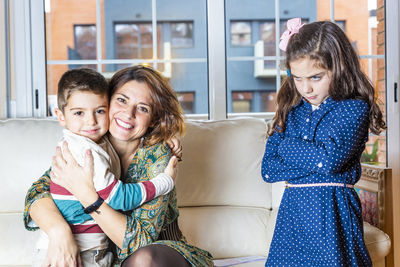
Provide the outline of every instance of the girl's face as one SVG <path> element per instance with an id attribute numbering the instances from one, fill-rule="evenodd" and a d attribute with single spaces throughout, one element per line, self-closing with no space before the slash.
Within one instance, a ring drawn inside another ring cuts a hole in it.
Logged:
<path id="1" fill-rule="evenodd" d="M 141 83 L 133 80 L 126 83 L 114 92 L 110 101 L 110 109 L 109 113 L 110 123 L 109 131 L 113 138 L 122 141 L 132 141 L 137 140 L 143 137 L 151 123 L 152 115 L 152 107 L 151 109 L 152 100 L 150 94 L 150 90 L 146 84 L 147 83 Z"/>
<path id="2" fill-rule="evenodd" d="M 305 100 L 314 105 L 319 106 L 329 95 L 329 88 L 331 81 L 331 72 L 325 69 L 319 68 L 316 60 L 312 60 L 308 57 L 300 58 L 291 62 L 290 63 L 290 70 L 294 80 L 295 84 L 297 90 Z"/>

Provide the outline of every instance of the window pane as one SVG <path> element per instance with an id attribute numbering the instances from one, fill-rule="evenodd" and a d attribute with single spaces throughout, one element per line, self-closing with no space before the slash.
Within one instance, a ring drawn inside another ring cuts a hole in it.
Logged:
<path id="1" fill-rule="evenodd" d="M 74 25 L 74 35 L 75 49 L 69 49 L 69 59 L 96 59 L 96 25 Z"/>
<path id="2" fill-rule="evenodd" d="M 176 92 L 184 110 L 185 114 L 208 114 L 209 110 L 208 105 L 208 70 L 207 65 L 208 61 L 207 40 L 207 1 L 201 0 L 157 0 L 157 23 L 161 26 L 162 38 L 161 42 L 162 50 L 161 54 L 159 58 L 166 61 L 164 64 L 164 72 L 170 75 L 169 81 Z M 168 63 L 169 59 L 178 61 L 172 63 Z M 158 62 L 157 68 L 161 67 Z"/>
<path id="3" fill-rule="evenodd" d="M 183 22 L 181 23 L 171 23 L 171 43 L 173 47 L 192 47 L 194 43 L 193 42 L 193 23 L 191 22 Z"/>
<path id="4" fill-rule="evenodd" d="M 184 110 L 185 114 L 208 114 L 208 97 L 207 66 L 207 62 L 204 63 L 175 63 L 171 65 L 172 70 L 172 74 L 170 79 L 170 83 L 173 89 L 177 92 L 178 98 Z"/>
<path id="5" fill-rule="evenodd" d="M 117 59 L 149 59 L 153 58 L 153 46 L 152 27 L 151 23 L 116 23 L 114 26 L 115 43 L 116 42 L 115 46 L 116 50 L 115 54 Z M 161 39 L 157 39 L 158 43 L 157 47 L 159 55 L 161 46 Z M 161 27 L 159 24 L 157 28 L 158 36 L 161 31 Z"/>
<path id="6" fill-rule="evenodd" d="M 276 99 L 277 93 L 275 92 L 261 92 L 261 96 L 262 112 L 274 112 L 276 108 Z"/>
<path id="7" fill-rule="evenodd" d="M 176 94 L 180 103 L 185 114 L 194 114 L 195 112 L 195 93 L 193 92 L 181 92 Z"/>
<path id="8" fill-rule="evenodd" d="M 115 24 L 116 47 L 116 58 L 121 59 L 138 58 L 138 54 L 139 32 L 139 28 L 137 24 Z"/>
<path id="9" fill-rule="evenodd" d="M 231 25 L 231 44 L 240 46 L 245 45 L 250 45 L 251 43 L 251 26 L 250 22 L 249 22 L 232 21 L 230 27 Z"/>
<path id="10" fill-rule="evenodd" d="M 77 0 L 51 0 L 45 16 L 46 20 L 46 54 L 48 60 L 89 59 L 96 59 L 96 0 L 89 0 L 85 1 Z"/>
<path id="11" fill-rule="evenodd" d="M 253 93 L 244 91 L 242 92 L 232 92 L 232 106 L 233 112 L 242 113 L 246 113 L 251 112 L 252 108 L 253 97 Z"/>

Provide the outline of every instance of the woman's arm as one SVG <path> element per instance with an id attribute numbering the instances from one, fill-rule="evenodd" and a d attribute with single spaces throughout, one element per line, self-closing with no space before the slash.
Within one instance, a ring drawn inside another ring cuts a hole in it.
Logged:
<path id="1" fill-rule="evenodd" d="M 45 266 L 81 266 L 80 255 L 80 251 L 76 243 L 70 228 L 62 216 L 51 198 L 42 198 L 33 204 L 30 211 L 30 215 L 35 222 L 48 236 L 50 241 L 49 244 L 46 258 L 43 264 Z"/>
<path id="2" fill-rule="evenodd" d="M 151 222 L 147 221 L 142 225 L 140 216 L 132 220 L 132 218 L 124 215 L 114 210 L 104 202 L 97 211 L 90 214 L 106 234 L 119 248 L 123 248 L 125 243 L 130 243 L 127 239 L 131 240 L 134 236 L 145 237 L 148 243 L 153 242 L 158 236 L 158 234 L 154 235 L 155 223 L 161 232 L 160 218 L 156 213 L 162 213 L 161 210 L 165 210 L 167 196 L 162 196 L 150 202 L 151 204 L 147 204 L 141 207 L 147 207 L 153 215 L 153 219 L 158 222 Z M 85 158 L 85 162 L 83 167 L 77 163 L 71 154 L 66 143 L 63 143 L 63 155 L 59 147 L 57 148 L 56 157 L 53 163 L 53 170 L 51 173 L 52 180 L 65 188 L 73 194 L 82 204 L 85 208 L 97 200 L 98 196 L 93 184 L 93 159 L 90 150 L 88 150 Z M 154 162 L 150 167 L 150 171 L 146 173 L 144 177 L 141 177 L 140 181 L 146 181 L 164 171 L 167 162 L 169 158 L 169 153 L 167 159 L 164 155 Z M 159 171 L 153 172 L 154 166 L 160 166 Z M 171 160 L 171 165 L 176 164 L 176 160 Z M 153 234 L 147 234 L 148 230 Z M 133 224 L 134 229 L 130 229 Z"/>
<path id="3" fill-rule="evenodd" d="M 24 222 L 25 226 L 28 230 L 37 230 L 37 226 L 32 226 L 32 219 L 36 225 L 48 235 L 50 241 L 44 266 L 81 266 L 80 259 L 79 249 L 72 234 L 70 227 L 63 218 L 53 201 L 49 192 L 49 186 L 50 182 L 49 177 L 49 171 L 47 171 L 39 180 L 34 183 L 28 191 L 25 202 Z"/>
<path id="4" fill-rule="evenodd" d="M 56 150 L 56 156 L 53 161 L 51 174 L 52 181 L 67 189 L 70 192 L 79 200 L 84 207 L 87 207 L 92 204 L 99 198 L 93 183 L 93 174 L 94 172 L 93 157 L 90 150 L 87 150 L 84 161 L 84 166 L 80 166 L 76 161 L 68 148 L 68 144 L 64 141 L 62 151 L 58 146 Z M 121 247 L 126 227 L 126 217 L 113 209 L 103 202 L 97 211 L 90 214 L 96 222 L 106 234 L 117 246 Z"/>

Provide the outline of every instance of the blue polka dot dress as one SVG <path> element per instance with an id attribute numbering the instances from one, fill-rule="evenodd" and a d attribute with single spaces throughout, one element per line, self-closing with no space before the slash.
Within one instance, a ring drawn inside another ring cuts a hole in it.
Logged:
<path id="1" fill-rule="evenodd" d="M 268 138 L 262 164 L 262 177 L 267 182 L 286 181 L 291 184 L 338 183 L 342 185 L 348 184 L 353 185 L 359 180 L 361 173 L 360 158 L 368 139 L 369 107 L 367 103 L 361 100 L 353 100 L 335 101 L 329 98 L 314 110 L 308 102 L 302 100 L 289 112 L 285 133 L 275 133 Z M 280 206 L 274 234 L 267 261 L 265 266 L 372 266 L 371 260 L 363 239 L 363 226 L 360 201 L 354 189 L 343 186 L 314 186 L 310 187 L 286 187 Z"/>

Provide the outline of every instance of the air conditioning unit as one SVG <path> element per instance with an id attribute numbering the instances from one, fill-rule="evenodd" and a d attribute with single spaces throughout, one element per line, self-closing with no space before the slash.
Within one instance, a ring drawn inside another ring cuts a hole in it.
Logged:
<path id="1" fill-rule="evenodd" d="M 265 68 L 263 59 L 256 59 L 254 62 L 254 77 L 257 78 L 268 78 L 275 77 L 277 73 L 277 72 L 276 68 Z M 264 56 L 264 43 L 262 40 L 258 40 L 260 41 L 257 41 L 254 47 L 254 57 L 259 58 L 265 57 Z M 280 75 L 282 76 L 287 75 L 285 71 L 280 70 Z"/>

